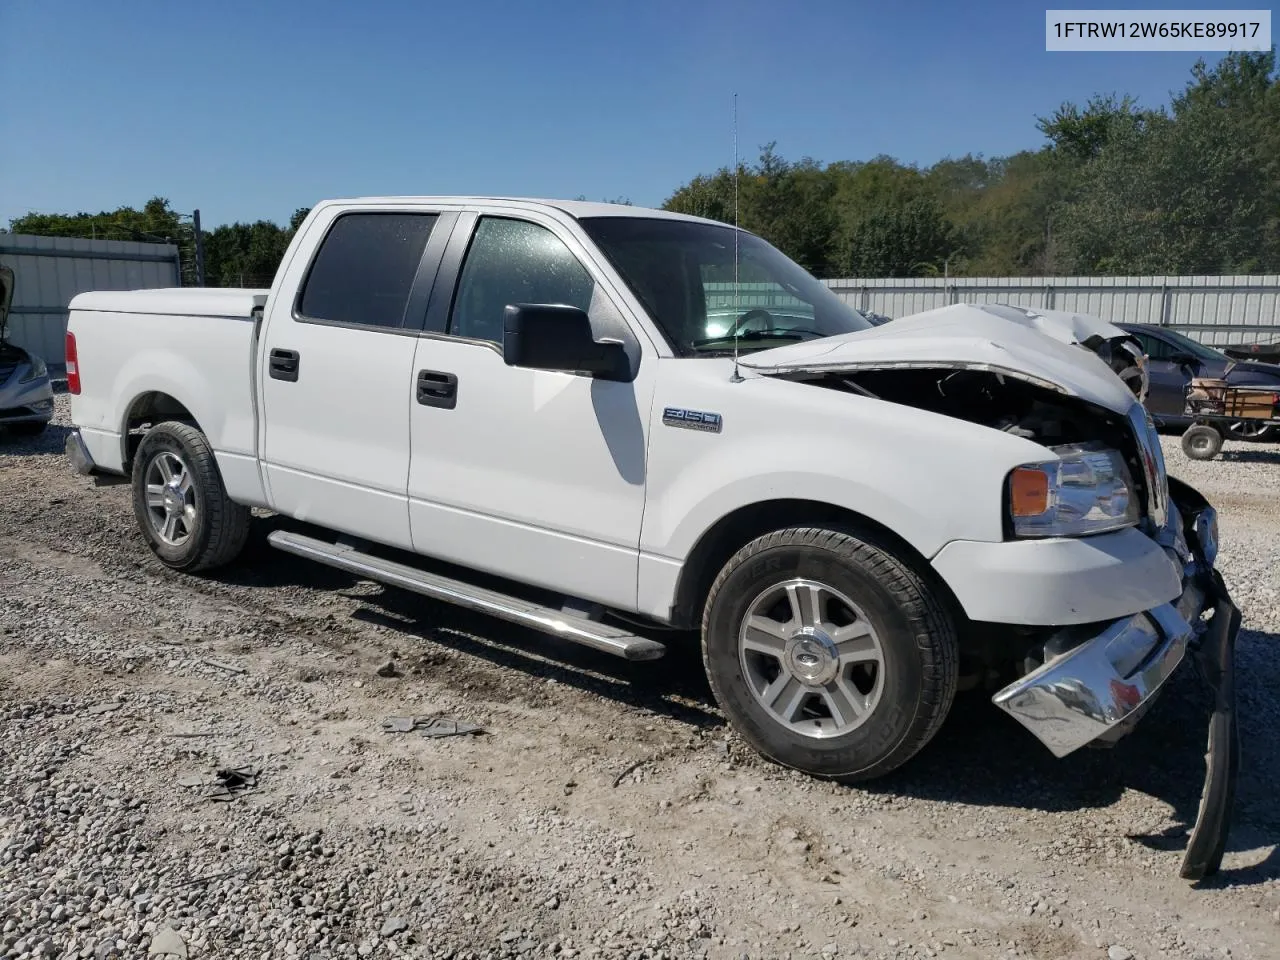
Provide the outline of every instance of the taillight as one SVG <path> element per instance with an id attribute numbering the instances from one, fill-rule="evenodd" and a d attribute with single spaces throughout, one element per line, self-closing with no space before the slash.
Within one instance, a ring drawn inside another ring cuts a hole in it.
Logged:
<path id="1" fill-rule="evenodd" d="M 75 335 L 68 331 L 65 340 L 65 360 L 68 392 L 73 395 L 80 395 L 81 389 Z"/>

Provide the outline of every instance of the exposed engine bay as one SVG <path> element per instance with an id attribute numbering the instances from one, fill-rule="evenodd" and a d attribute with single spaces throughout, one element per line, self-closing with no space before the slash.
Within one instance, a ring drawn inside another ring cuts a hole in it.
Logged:
<path id="1" fill-rule="evenodd" d="M 1143 471 L 1136 442 L 1124 418 L 1105 409 L 999 373 L 977 370 L 923 369 L 871 370 L 828 375 L 810 380 L 814 384 L 900 404 L 971 422 L 1029 439 L 1046 446 L 1093 441 L 1099 441 L 1122 452 L 1136 483 L 1142 483 Z"/>

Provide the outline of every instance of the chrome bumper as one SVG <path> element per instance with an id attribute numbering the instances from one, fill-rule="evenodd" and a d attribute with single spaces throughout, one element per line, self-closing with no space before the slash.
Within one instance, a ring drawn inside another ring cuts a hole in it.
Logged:
<path id="1" fill-rule="evenodd" d="M 1101 632 L 999 691 L 992 700 L 1027 728 L 1058 758 L 1103 737 L 1143 708 L 1182 661 L 1204 610 L 1204 592 L 1194 583 L 1188 583 L 1180 600 L 1112 623 Z"/>
<path id="2" fill-rule="evenodd" d="M 1080 643 L 1077 632 L 1063 632 L 1059 646 L 1072 646 L 995 694 L 992 701 L 1028 729 L 1058 758 L 1100 739 L 1112 739 L 1135 721 L 1207 628 L 1203 615 L 1214 606 L 1217 592 L 1212 579 L 1216 548 L 1216 513 L 1187 487 L 1182 503 L 1173 505 L 1165 532 L 1160 538 L 1173 561 L 1183 567 L 1183 594 L 1176 600 L 1110 623 Z"/>
<path id="3" fill-rule="evenodd" d="M 1227 841 L 1240 761 L 1235 705 L 1234 649 L 1242 618 L 1214 564 L 1217 553 L 1216 513 L 1197 491 L 1170 477 L 1171 520 L 1158 539 L 1184 568 L 1183 593 L 1175 602 L 1108 624 L 1101 632 L 1066 651 L 995 695 L 994 701 L 1038 737 L 1059 758 L 1099 738 L 1112 739 L 1140 715 L 1188 652 L 1193 653 L 1215 700 L 1207 737 L 1206 770 L 1200 805 L 1180 870 L 1181 877 L 1195 882 L 1218 873 Z M 1158 638 L 1148 651 L 1143 649 L 1154 628 Z"/>
<path id="4" fill-rule="evenodd" d="M 78 429 L 73 429 L 68 434 L 65 446 L 65 453 L 75 472 L 82 475 L 89 475 L 97 467 Z"/>

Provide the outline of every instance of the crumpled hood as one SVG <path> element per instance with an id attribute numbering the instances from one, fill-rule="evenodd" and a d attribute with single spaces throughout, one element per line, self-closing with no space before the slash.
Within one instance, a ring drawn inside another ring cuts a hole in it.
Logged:
<path id="1" fill-rule="evenodd" d="M 1095 335 L 1106 340 L 1131 337 L 1130 333 L 1121 328 L 1094 316 L 1067 311 L 1020 307 L 1002 304 L 977 305 L 977 308 L 1027 326 L 1065 343 L 1082 344 Z"/>
<path id="2" fill-rule="evenodd" d="M 1099 405 L 1117 413 L 1126 413 L 1136 398 L 1103 360 L 1077 343 L 1095 333 L 1107 339 L 1127 333 L 1093 317 L 1057 311 L 1029 311 L 1006 306 L 955 304 L 913 315 L 871 329 L 759 351 L 742 356 L 739 365 L 765 375 L 820 373 L 916 367 L 984 370 L 1020 379 Z"/>

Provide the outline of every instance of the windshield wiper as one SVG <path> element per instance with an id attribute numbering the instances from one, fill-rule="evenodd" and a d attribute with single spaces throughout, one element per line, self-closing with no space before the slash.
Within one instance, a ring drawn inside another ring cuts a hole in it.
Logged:
<path id="1" fill-rule="evenodd" d="M 801 340 L 807 337 L 821 338 L 831 335 L 814 330 L 803 328 L 789 328 L 784 330 L 754 331 L 749 331 L 738 334 L 736 339 L 741 341 L 780 340 Z M 732 343 L 736 337 L 727 334 L 720 336 L 695 340 L 691 341 L 691 346 L 695 348 L 720 343 Z"/>

